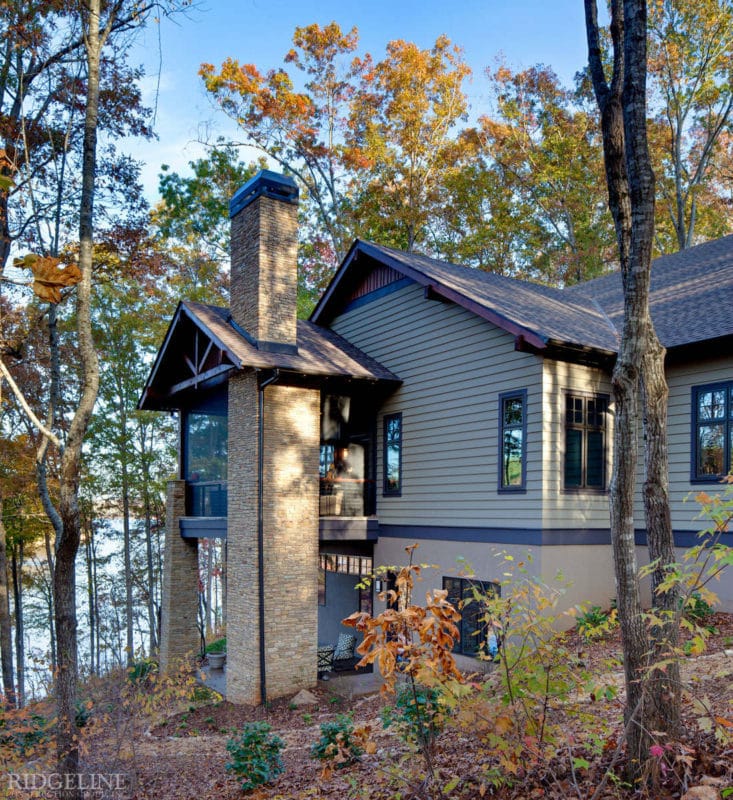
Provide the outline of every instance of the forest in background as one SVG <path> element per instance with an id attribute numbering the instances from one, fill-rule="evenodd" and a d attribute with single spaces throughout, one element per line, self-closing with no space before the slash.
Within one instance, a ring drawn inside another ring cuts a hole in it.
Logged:
<path id="1" fill-rule="evenodd" d="M 201 76 L 213 102 L 242 128 L 239 142 L 217 142 L 182 175 L 161 167 L 159 203 L 149 209 L 139 186 L 140 165 L 128 153 L 129 136 L 153 136 L 151 112 L 140 102 L 141 69 L 127 61 L 127 46 L 143 24 L 159 24 L 121 1 L 110 6 L 127 22 L 111 28 L 101 59 L 89 323 L 100 363 L 98 397 L 87 431 L 78 486 L 81 540 L 77 574 L 79 626 L 89 633 L 81 670 L 92 674 L 156 651 L 164 484 L 175 468 L 176 420 L 135 409 L 146 374 L 179 298 L 227 304 L 228 199 L 261 166 L 288 171 L 301 185 L 300 312 L 305 316 L 355 236 L 456 262 L 560 286 L 587 279 L 615 267 L 615 233 L 607 205 L 599 120 L 587 73 L 580 71 L 575 86 L 563 86 L 547 64 L 516 72 L 508 64 L 491 68 L 492 107 L 470 108 L 465 86 L 469 71 L 458 45 L 442 37 L 427 51 L 398 38 L 372 56 L 360 50 L 357 30 L 344 31 L 335 23 L 298 28 L 281 63 L 202 65 Z M 0 60 L 0 293 L 0 345 L 3 374 L 0 440 L 0 645 L 6 694 L 24 697 L 23 677 L 32 666 L 50 678 L 57 650 L 53 584 L 58 544 L 53 514 L 62 494 L 63 449 L 85 381 L 78 339 L 75 265 L 79 260 L 89 80 L 89 60 L 82 58 L 84 18 L 71 3 L 0 1 L 0 25 L 6 34 Z M 674 0 L 650 8 L 648 132 L 657 185 L 655 251 L 664 254 L 731 231 L 730 203 L 733 174 L 730 112 L 733 101 L 729 70 L 733 37 L 733 15 L 727 2 Z M 50 637 L 37 665 L 24 651 L 30 635 Z M 202 573 L 202 586 L 216 587 L 217 555 Z M 29 411 L 55 434 L 62 447 L 54 447 L 29 417 Z M 215 625 L 215 587 L 207 619 Z M 8 378 L 20 388 L 26 407 L 9 387 Z M 44 682 L 34 677 L 32 691 L 43 691 Z"/>

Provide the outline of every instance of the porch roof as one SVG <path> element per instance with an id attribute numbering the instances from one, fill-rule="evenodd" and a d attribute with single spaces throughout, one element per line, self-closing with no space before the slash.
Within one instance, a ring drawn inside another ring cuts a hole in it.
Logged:
<path id="1" fill-rule="evenodd" d="M 138 408 L 152 410 L 173 409 L 177 406 L 174 396 L 183 391 L 225 379 L 232 372 L 243 368 L 276 369 L 314 378 L 339 378 L 391 384 L 401 383 L 399 377 L 375 360 L 334 332 L 308 321 L 298 320 L 296 347 L 261 345 L 233 321 L 229 309 L 186 300 L 180 302 L 144 387 Z"/>

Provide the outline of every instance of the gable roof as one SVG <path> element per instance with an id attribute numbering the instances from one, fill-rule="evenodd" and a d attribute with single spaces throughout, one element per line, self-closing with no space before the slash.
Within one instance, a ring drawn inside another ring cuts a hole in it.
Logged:
<path id="1" fill-rule="evenodd" d="M 396 375 L 335 332 L 318 326 L 309 321 L 297 320 L 297 352 L 279 352 L 259 349 L 256 343 L 244 335 L 233 325 L 229 309 L 190 301 L 183 301 L 182 305 L 214 336 L 222 343 L 237 361 L 240 368 L 246 366 L 261 369 L 282 369 L 312 376 L 346 377 L 369 380 L 400 381 Z"/>
<path id="2" fill-rule="evenodd" d="M 672 254 L 654 259 L 651 277 L 650 308 L 656 331 L 661 343 L 668 349 L 733 335 L 733 234 Z M 620 273 L 616 272 L 566 289 L 570 295 L 592 298 L 602 306 L 612 323 L 620 330 L 623 319 L 623 291 Z"/>
<path id="3" fill-rule="evenodd" d="M 590 350 L 606 357 L 617 353 L 623 315 L 623 298 L 620 272 L 615 273 L 565 289 L 558 289 L 458 265 L 357 240 L 310 317 L 314 322 L 326 324 L 343 310 L 347 296 L 341 286 L 348 287 L 349 271 L 377 262 L 387 265 L 400 274 L 424 286 L 430 295 L 449 300 L 486 319 L 516 337 L 518 346 L 551 352 L 558 349 Z M 660 341 L 667 349 L 733 335 L 733 239 L 732 235 L 653 261 L 651 311 Z"/>
<path id="4" fill-rule="evenodd" d="M 229 309 L 191 301 L 180 301 L 144 387 L 138 407 L 142 409 L 173 410 L 179 405 L 174 398 L 177 393 L 223 380 L 234 371 L 247 367 L 258 369 L 276 369 L 311 377 L 352 379 L 376 382 L 399 383 L 400 379 L 388 369 L 334 332 L 300 319 L 297 324 L 297 348 L 261 349 L 255 341 L 233 322 Z M 184 350 L 185 345 L 198 353 L 195 358 Z M 192 337 L 203 337 L 203 342 L 191 345 Z"/>

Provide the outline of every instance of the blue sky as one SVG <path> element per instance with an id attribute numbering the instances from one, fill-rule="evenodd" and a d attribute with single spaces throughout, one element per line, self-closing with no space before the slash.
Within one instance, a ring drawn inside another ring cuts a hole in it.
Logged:
<path id="1" fill-rule="evenodd" d="M 227 56 L 255 64 L 262 70 L 281 66 L 295 27 L 317 22 L 323 24 L 336 20 L 345 30 L 355 25 L 360 30 L 361 51 L 368 51 L 376 58 L 382 57 L 387 41 L 399 38 L 413 41 L 423 47 L 430 47 L 441 33 L 463 48 L 466 60 L 475 74 L 467 89 L 474 114 L 489 110 L 484 70 L 502 56 L 512 68 L 528 67 L 540 62 L 551 66 L 568 83 L 586 59 L 582 0 L 415 0 L 201 0 L 189 13 L 146 28 L 130 58 L 145 65 L 145 102 L 156 106 L 158 142 L 136 144 L 134 154 L 146 163 L 143 174 L 147 199 L 155 201 L 159 166 L 165 162 L 178 171 L 185 171 L 187 162 L 200 156 L 204 149 L 196 140 L 234 132 L 229 122 L 211 106 L 196 71 L 203 61 L 219 66 Z"/>

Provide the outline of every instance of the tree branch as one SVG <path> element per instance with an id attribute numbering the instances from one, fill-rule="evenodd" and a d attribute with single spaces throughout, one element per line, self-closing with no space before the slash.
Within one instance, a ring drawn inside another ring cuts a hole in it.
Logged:
<path id="1" fill-rule="evenodd" d="M 33 411 L 15 382 L 3 361 L 0 358 L 0 372 L 7 382 L 16 398 L 28 417 L 41 434 L 54 444 L 57 448 L 62 449 L 61 443 L 57 436 L 41 422 Z"/>

